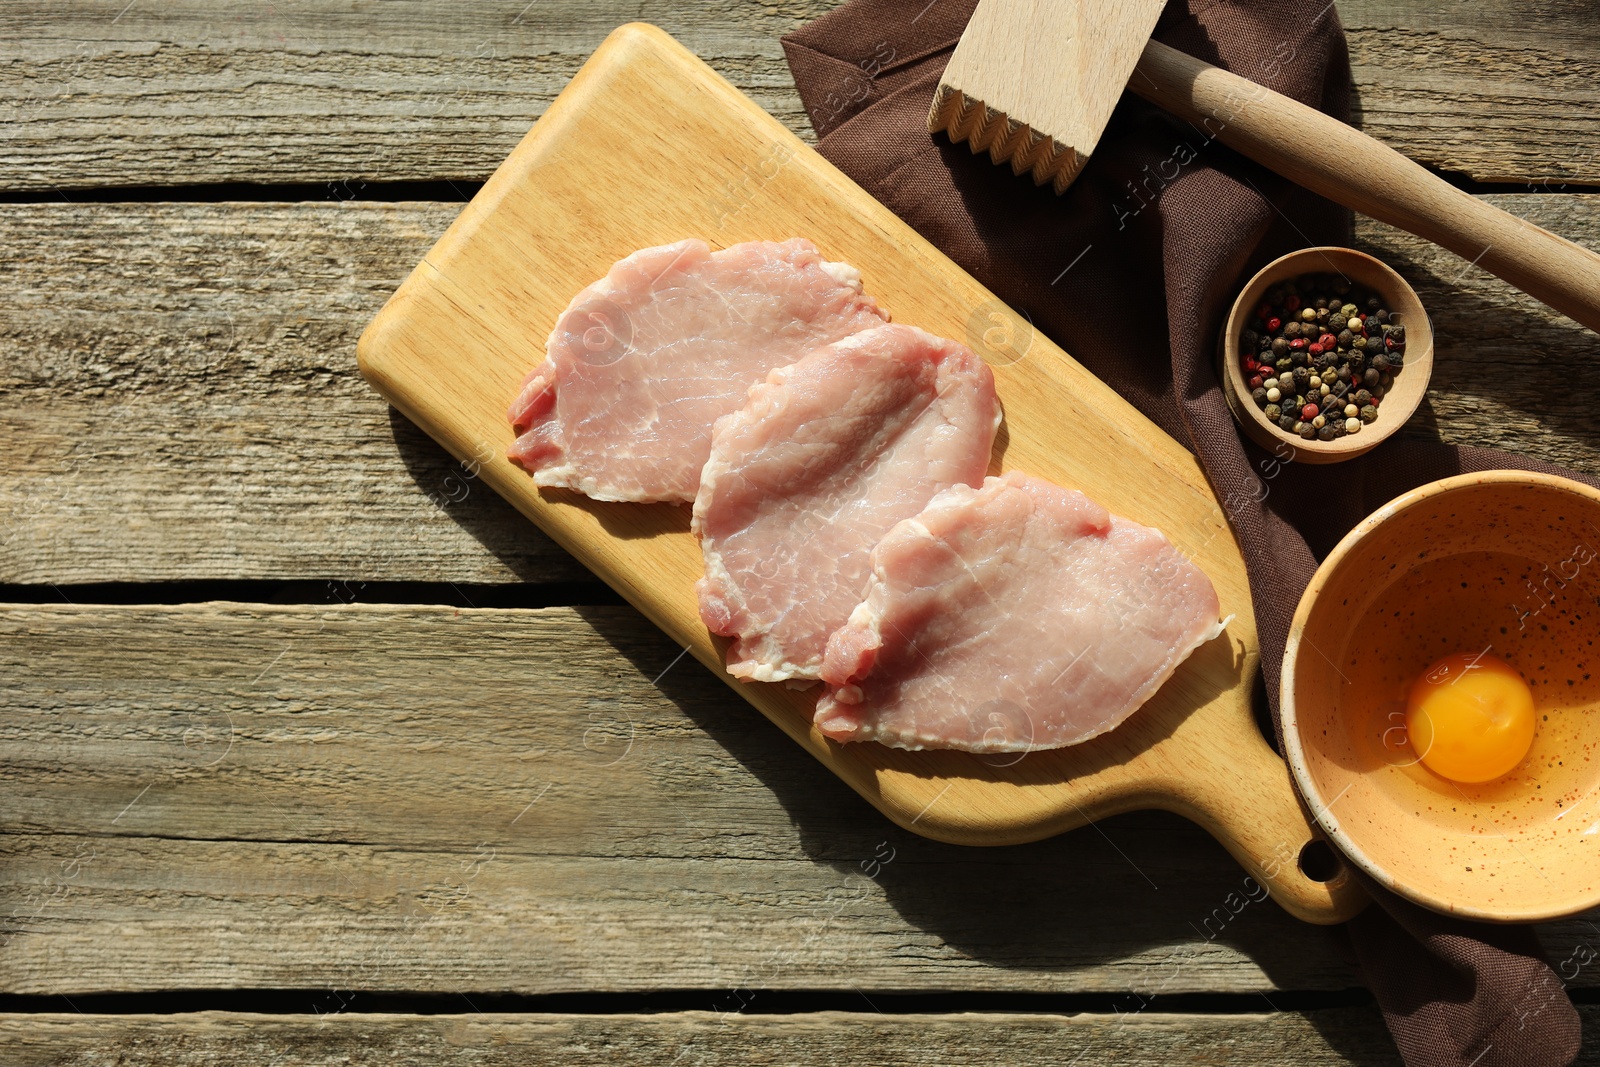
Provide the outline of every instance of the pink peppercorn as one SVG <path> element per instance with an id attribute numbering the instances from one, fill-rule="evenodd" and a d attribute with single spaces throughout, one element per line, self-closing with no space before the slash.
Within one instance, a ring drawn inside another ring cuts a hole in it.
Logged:
<path id="1" fill-rule="evenodd" d="M 1309 354 L 1314 357 L 1322 355 L 1326 349 L 1320 342 L 1309 345 L 1308 350 Z"/>
<path id="2" fill-rule="evenodd" d="M 1289 342 L 1290 348 L 1296 350 L 1301 350 L 1308 347 L 1308 342 L 1306 338 L 1302 337 L 1298 337 L 1293 339 Z"/>
<path id="3" fill-rule="evenodd" d="M 1278 317 L 1270 317 L 1266 322 L 1267 330 L 1272 333 L 1276 333 L 1282 326 L 1282 320 Z"/>
<path id="4" fill-rule="evenodd" d="M 1249 385 L 1252 390 L 1262 387 L 1263 383 L 1263 378 L 1258 375 L 1254 375 L 1249 380 Z"/>
<path id="5" fill-rule="evenodd" d="M 1314 419 L 1319 413 L 1319 409 L 1317 405 L 1313 403 L 1307 403 L 1301 410 L 1302 419 L 1308 421 Z"/>

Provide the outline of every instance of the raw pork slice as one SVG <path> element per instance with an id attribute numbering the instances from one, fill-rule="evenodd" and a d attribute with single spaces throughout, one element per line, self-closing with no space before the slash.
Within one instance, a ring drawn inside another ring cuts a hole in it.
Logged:
<path id="1" fill-rule="evenodd" d="M 701 538 L 707 576 L 698 585 L 701 616 L 713 632 L 736 637 L 728 653 L 728 670 L 737 677 L 765 681 L 818 679 L 829 634 L 844 624 L 865 593 L 872 548 L 895 523 L 917 514 L 937 492 L 956 483 L 978 486 L 988 465 L 1000 414 L 990 369 L 970 349 L 913 327 L 887 324 L 821 348 L 751 389 L 745 408 L 718 421 L 694 506 L 693 529 Z"/>
<path id="2" fill-rule="evenodd" d="M 616 263 L 604 278 L 581 291 L 558 320 L 547 344 L 546 359 L 527 379 L 509 414 L 520 435 L 508 454 L 533 472 L 536 485 L 576 489 L 596 499 L 616 501 L 692 501 L 709 451 L 711 428 L 719 417 L 743 406 L 748 389 L 771 369 L 791 363 L 813 349 L 888 319 L 863 292 L 858 272 L 846 264 L 825 262 L 810 241 L 794 239 L 782 242 L 749 242 L 714 253 L 700 239 L 641 250 Z"/>
<path id="3" fill-rule="evenodd" d="M 921 514 L 898 524 L 873 550 L 870 589 L 846 625 L 830 637 L 822 678 L 836 688 L 820 700 L 815 720 L 824 734 L 840 741 L 873 739 L 900 749 L 953 748 L 977 752 L 1015 752 L 1077 744 L 1117 726 L 1149 698 L 1195 648 L 1221 632 L 1218 598 L 1208 578 L 1158 531 L 1114 516 L 1082 494 L 1015 471 L 975 489 L 957 486 L 938 495 Z"/>

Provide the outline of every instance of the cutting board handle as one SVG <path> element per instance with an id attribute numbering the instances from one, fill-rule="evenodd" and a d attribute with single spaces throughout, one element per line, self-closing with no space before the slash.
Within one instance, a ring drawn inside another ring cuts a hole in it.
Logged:
<path id="1" fill-rule="evenodd" d="M 1456 188 L 1388 146 L 1319 111 L 1155 41 L 1148 42 L 1127 88 L 1193 124 L 1202 142 L 1215 139 L 1322 196 L 1430 240 L 1490 272 L 1591 329 L 1600 331 L 1600 255 Z"/>
<path id="2" fill-rule="evenodd" d="M 1370 900 L 1352 874 L 1351 865 L 1327 842 L 1295 793 L 1288 767 L 1256 729 L 1249 706 L 1249 685 L 1229 692 L 1220 703 L 1233 705 L 1225 711 L 1244 719 L 1248 732 L 1233 730 L 1235 740 L 1224 750 L 1194 756 L 1210 763 L 1182 776 L 1179 792 L 1153 804 L 1173 811 L 1203 826 L 1239 861 L 1255 884 L 1246 884 L 1240 893 L 1247 899 L 1264 888 L 1283 908 L 1304 921 L 1327 925 L 1345 921 L 1361 911 Z"/>

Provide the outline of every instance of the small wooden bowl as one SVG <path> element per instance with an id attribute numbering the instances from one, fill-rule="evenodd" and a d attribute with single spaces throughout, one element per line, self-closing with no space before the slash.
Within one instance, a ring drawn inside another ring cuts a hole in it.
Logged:
<path id="1" fill-rule="evenodd" d="M 1424 396 L 1432 369 L 1433 337 L 1429 319 L 1415 291 L 1391 268 L 1367 254 L 1347 248 L 1324 246 L 1294 251 L 1268 264 L 1253 277 L 1235 301 L 1219 339 L 1223 391 L 1236 420 L 1256 443 L 1279 454 L 1288 442 L 1296 461 L 1318 464 L 1343 461 L 1368 452 L 1401 427 L 1411 417 Z M 1338 274 L 1380 295 L 1391 312 L 1391 320 L 1406 327 L 1405 364 L 1379 406 L 1379 417 L 1356 433 L 1329 442 L 1303 439 L 1272 424 L 1255 404 L 1240 361 L 1239 338 L 1266 291 L 1274 285 L 1308 274 Z"/>
<path id="2" fill-rule="evenodd" d="M 1406 493 L 1375 512 L 1342 540 L 1317 571 L 1297 608 L 1284 655 L 1280 702 L 1287 760 L 1317 823 L 1357 866 L 1404 897 L 1441 912 L 1490 921 L 1534 921 L 1566 916 L 1600 904 L 1600 529 L 1600 492 L 1571 480 L 1527 472 L 1499 471 L 1449 477 Z M 1405 735 L 1405 697 L 1411 683 L 1445 654 L 1486 650 L 1516 668 L 1534 689 L 1536 735 L 1526 759 L 1503 778 L 1476 785 L 1451 782 L 1420 765 Z"/>

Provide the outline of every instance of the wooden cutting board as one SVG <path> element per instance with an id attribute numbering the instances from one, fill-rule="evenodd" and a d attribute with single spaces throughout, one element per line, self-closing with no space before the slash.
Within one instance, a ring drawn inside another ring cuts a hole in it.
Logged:
<path id="1" fill-rule="evenodd" d="M 611 34 L 371 323 L 358 344 L 361 370 L 380 393 L 707 666 L 722 676 L 723 644 L 700 623 L 693 585 L 703 570 L 685 506 L 596 503 L 567 492 L 537 490 L 528 474 L 503 457 L 513 438 L 505 411 L 570 297 L 631 251 L 696 235 L 719 247 L 751 239 L 811 238 L 828 258 L 851 262 L 892 319 L 970 343 L 993 364 L 1005 414 L 992 471 L 1019 468 L 1083 491 L 1117 513 L 1161 529 L 1211 577 L 1232 622 L 1223 636 L 1198 650 L 1148 704 L 1118 729 L 1082 745 L 1018 757 L 907 751 L 824 740 L 809 724 L 814 695 L 765 684 L 728 684 L 896 823 L 932 838 L 964 844 L 1007 844 L 1039 839 L 1117 812 L 1148 807 L 1175 811 L 1205 826 L 1292 914 L 1317 922 L 1341 921 L 1365 902 L 1348 873 L 1321 884 L 1299 870 L 1300 851 L 1314 836 L 1292 790 L 1286 766 L 1260 737 L 1249 707 L 1259 655 L 1243 561 L 1221 509 L 1194 457 L 695 56 L 654 26 L 628 25 Z"/>

